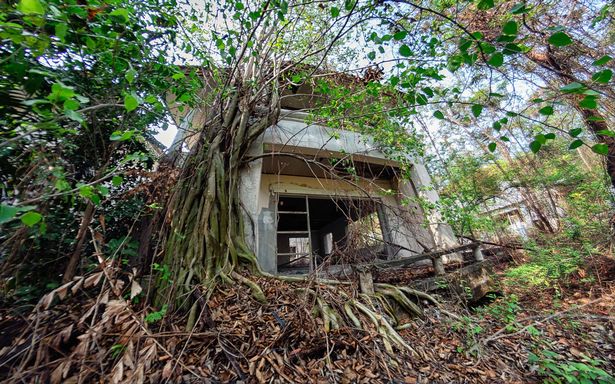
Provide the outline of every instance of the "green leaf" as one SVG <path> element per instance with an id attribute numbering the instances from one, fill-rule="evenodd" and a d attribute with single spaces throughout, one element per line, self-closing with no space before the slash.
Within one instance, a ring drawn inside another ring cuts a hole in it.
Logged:
<path id="1" fill-rule="evenodd" d="M 475 105 L 472 105 L 471 109 L 473 116 L 477 118 L 478 117 L 481 115 L 483 109 L 483 105 L 477 104 L 473 104 Z"/>
<path id="2" fill-rule="evenodd" d="M 13 219 L 19 211 L 19 208 L 7 205 L 1 204 L 0 207 L 0 224 L 6 223 L 7 222 Z"/>
<path id="3" fill-rule="evenodd" d="M 541 134 L 539 134 L 535 136 L 535 140 L 538 142 L 542 145 L 544 145 L 545 144 L 547 139 L 545 135 Z"/>
<path id="4" fill-rule="evenodd" d="M 611 137 L 615 137 L 615 132 L 610 130 L 600 130 L 595 133 L 598 135 L 607 136 Z"/>
<path id="5" fill-rule="evenodd" d="M 70 119 L 77 122 L 81 124 L 82 123 L 84 122 L 83 116 L 75 110 L 65 109 L 64 114 L 66 116 Z"/>
<path id="6" fill-rule="evenodd" d="M 345 0 L 345 9 L 348 11 L 352 10 L 354 7 L 356 3 L 356 0 Z"/>
<path id="7" fill-rule="evenodd" d="M 554 110 L 552 106 L 548 106 L 541 108 L 539 111 L 539 113 L 543 115 L 548 116 L 553 114 Z"/>
<path id="8" fill-rule="evenodd" d="M 564 32 L 556 32 L 550 36 L 548 40 L 549 44 L 559 47 L 561 47 L 569 45 L 573 42 L 569 35 Z"/>
<path id="9" fill-rule="evenodd" d="M 33 226 L 42 220 L 42 216 L 39 212 L 29 211 L 21 216 L 20 218 L 23 224 L 24 224 L 29 227 Z"/>
<path id="10" fill-rule="evenodd" d="M 109 13 L 110 16 L 115 17 L 120 21 L 124 22 L 124 23 L 128 21 L 129 19 L 129 13 L 127 9 L 123 8 L 119 8 Z"/>
<path id="11" fill-rule="evenodd" d="M 123 182 L 123 178 L 121 176 L 117 175 L 114 175 L 111 181 L 113 186 L 116 187 L 120 186 L 122 183 Z"/>
<path id="12" fill-rule="evenodd" d="M 480 10 L 486 10 L 490 9 L 494 7 L 494 0 L 479 0 L 477 7 Z"/>
<path id="13" fill-rule="evenodd" d="M 492 127 L 494 130 L 499 132 L 500 131 L 502 127 L 501 123 L 497 121 L 492 124 Z"/>
<path id="14" fill-rule="evenodd" d="M 109 188 L 102 185 L 98 185 L 97 188 L 101 196 L 105 197 L 109 196 L 110 193 Z"/>
<path id="15" fill-rule="evenodd" d="M 393 39 L 393 35 L 389 34 L 384 34 L 386 35 L 381 36 L 381 40 L 387 42 L 385 41 L 389 41 Z"/>
<path id="16" fill-rule="evenodd" d="M 332 7 L 330 11 L 331 12 L 331 16 L 335 18 L 339 16 L 340 14 L 340 9 L 336 7 Z"/>
<path id="17" fill-rule="evenodd" d="M 134 134 L 134 131 L 125 131 L 123 132 L 119 131 L 115 131 L 111 134 L 110 139 L 112 141 L 124 141 L 128 140 L 132 138 Z"/>
<path id="18" fill-rule="evenodd" d="M 459 50 L 463 52 L 466 52 L 471 46 L 473 42 L 473 40 L 465 38 L 466 37 L 461 37 L 459 43 Z"/>
<path id="19" fill-rule="evenodd" d="M 496 150 L 497 144 L 495 142 L 491 142 L 490 144 L 489 142 L 488 148 L 490 152 L 494 152 Z"/>
<path id="20" fill-rule="evenodd" d="M 511 43 L 515 41 L 516 39 L 516 35 L 507 35 L 503 34 L 497 37 L 496 42 L 505 43 Z"/>
<path id="21" fill-rule="evenodd" d="M 59 23 L 55 25 L 55 34 L 63 43 L 65 40 L 65 38 L 68 31 L 68 25 L 65 23 Z"/>
<path id="22" fill-rule="evenodd" d="M 506 136 L 501 136 L 500 139 L 501 140 L 505 142 L 509 142 L 511 140 Z"/>
<path id="23" fill-rule="evenodd" d="M 605 119 L 601 117 L 597 116 L 590 116 L 590 117 L 586 119 L 589 121 L 595 121 L 599 122 L 601 121 L 605 121 Z"/>
<path id="24" fill-rule="evenodd" d="M 517 35 L 518 31 L 518 24 L 514 21 L 512 20 L 508 22 L 503 26 L 502 32 L 507 35 Z"/>
<path id="25" fill-rule="evenodd" d="M 535 140 L 530 143 L 530 149 L 533 153 L 537 153 L 540 149 L 542 146 L 542 145 L 539 141 Z"/>
<path id="26" fill-rule="evenodd" d="M 582 140 L 578 139 L 576 139 L 569 145 L 569 149 L 572 150 L 580 147 L 585 143 Z"/>
<path id="27" fill-rule="evenodd" d="M 502 53 L 501 52 L 497 52 L 493 54 L 488 61 L 488 65 L 489 64 L 497 68 L 498 67 L 502 66 L 504 62 L 504 57 Z"/>
<path id="28" fill-rule="evenodd" d="M 592 79 L 597 82 L 600 83 L 607 84 L 611 79 L 613 75 L 612 71 L 610 69 L 606 69 L 601 71 L 600 71 L 592 75 Z"/>
<path id="29" fill-rule="evenodd" d="M 132 68 L 130 68 L 125 74 L 124 76 L 126 80 L 127 80 L 129 84 L 132 84 L 136 76 L 137 72 Z"/>
<path id="30" fill-rule="evenodd" d="M 73 99 L 65 100 L 63 104 L 64 110 L 69 110 L 74 111 L 78 109 L 80 105 L 77 101 Z"/>
<path id="31" fill-rule="evenodd" d="M 549 140 L 554 140 L 556 136 L 555 135 L 554 133 L 548 133 L 544 135 L 545 138 Z"/>
<path id="32" fill-rule="evenodd" d="M 58 179 L 55 184 L 55 188 L 59 191 L 64 191 L 69 190 L 71 186 L 70 185 L 65 179 Z"/>
<path id="33" fill-rule="evenodd" d="M 407 31 L 401 31 L 397 32 L 393 35 L 394 39 L 400 41 L 398 40 L 403 40 L 407 35 L 408 34 Z"/>
<path id="34" fill-rule="evenodd" d="M 63 102 L 68 99 L 70 99 L 76 96 L 75 92 L 73 87 L 67 86 L 59 82 L 55 82 L 57 83 L 52 84 L 52 91 L 47 97 L 47 99 L 53 102 Z"/>
<path id="35" fill-rule="evenodd" d="M 592 146 L 592 151 L 598 154 L 604 155 L 608 155 L 608 147 L 606 144 L 600 143 L 598 143 Z"/>
<path id="36" fill-rule="evenodd" d="M 520 46 L 516 44 L 510 43 L 511 44 L 506 44 L 503 51 L 502 52 L 507 55 L 511 55 L 519 53 L 523 51 L 523 50 Z"/>
<path id="37" fill-rule="evenodd" d="M 400 55 L 404 57 L 408 57 L 412 55 L 412 51 L 411 50 L 407 45 L 403 44 L 403 45 L 399 47 L 399 51 Z"/>
<path id="38" fill-rule="evenodd" d="M 369 59 L 373 61 L 375 59 L 376 55 L 377 54 L 373 51 L 369 52 L 367 56 L 368 58 Z"/>
<path id="39" fill-rule="evenodd" d="M 18 6 L 17 4 L 17 9 L 24 14 L 31 15 L 31 14 L 42 15 L 46 12 L 42 2 L 38 0 L 20 0 Z"/>
<path id="40" fill-rule="evenodd" d="M 597 104 L 596 97 L 594 96 L 586 96 L 584 99 L 579 102 L 579 106 L 582 108 L 589 109 L 595 109 L 597 108 Z"/>
<path id="41" fill-rule="evenodd" d="M 433 113 L 433 116 L 440 120 L 444 119 L 444 115 L 441 111 L 437 110 Z"/>
<path id="42" fill-rule="evenodd" d="M 520 14 L 527 13 L 528 11 L 528 10 L 525 3 L 519 3 L 517 4 L 511 8 L 510 12 L 513 14 Z"/>
<path id="43" fill-rule="evenodd" d="M 92 194 L 89 198 L 94 204 L 94 205 L 98 205 L 99 204 L 101 200 L 100 196 L 96 194 Z"/>
<path id="44" fill-rule="evenodd" d="M 605 55 L 595 61 L 593 63 L 594 66 L 601 66 L 607 64 L 613 58 L 608 55 Z"/>
<path id="45" fill-rule="evenodd" d="M 127 94 L 124 98 L 124 105 L 127 112 L 130 112 L 134 110 L 138 107 L 139 103 L 138 98 L 133 94 Z"/>
<path id="46" fill-rule="evenodd" d="M 561 87 L 560 86 L 560 91 L 568 93 L 578 93 L 582 92 L 585 88 L 585 86 L 577 82 L 573 82 Z"/>
<path id="47" fill-rule="evenodd" d="M 569 130 L 569 132 L 568 132 L 571 137 L 576 137 L 580 135 L 582 133 L 583 129 L 581 128 L 576 128 Z"/>
<path id="48" fill-rule="evenodd" d="M 491 54 L 495 52 L 496 50 L 495 46 L 492 45 L 483 41 L 482 41 L 478 44 L 482 50 L 485 54 Z"/>

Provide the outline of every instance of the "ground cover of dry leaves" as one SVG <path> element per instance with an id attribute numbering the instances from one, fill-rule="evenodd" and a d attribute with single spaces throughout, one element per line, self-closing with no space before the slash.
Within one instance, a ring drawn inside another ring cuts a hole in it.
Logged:
<path id="1" fill-rule="evenodd" d="M 143 308 L 129 299 L 138 296 L 141 287 L 128 276 L 110 276 L 108 269 L 74 281 L 44 298 L 31 313 L 21 313 L 5 308 L 0 314 L 0 380 L 10 382 L 88 383 L 92 382 L 171 383 L 263 382 L 330 383 L 522 383 L 543 382 L 538 367 L 528 361 L 528 354 L 546 349 L 557 353 L 563 361 L 582 361 L 587 357 L 602 361 L 602 368 L 612 374 L 615 370 L 615 271 L 612 267 L 603 274 L 600 284 L 572 284 L 566 287 L 535 289 L 507 286 L 505 295 L 477 310 L 469 310 L 456 303 L 457 298 L 442 291 L 436 296 L 444 302 L 441 308 L 418 301 L 425 308 L 423 317 L 410 319 L 400 332 L 412 350 L 388 349 L 373 327 L 366 330 L 344 327 L 325 332 L 320 318 L 313 313 L 314 299 L 297 288 L 304 288 L 308 283 L 292 283 L 262 278 L 257 280 L 269 301 L 264 306 L 253 299 L 248 288 L 241 284 L 221 287 L 201 312 L 196 326 L 190 333 L 184 330 L 185 318 L 170 311 L 158 321 L 145 322 L 144 317 L 159 308 Z M 310 284 L 335 310 L 343 308 L 344 300 L 329 286 Z M 506 300 L 512 293 L 518 297 L 513 318 L 507 317 L 510 306 Z M 351 296 L 355 286 L 343 288 Z"/>

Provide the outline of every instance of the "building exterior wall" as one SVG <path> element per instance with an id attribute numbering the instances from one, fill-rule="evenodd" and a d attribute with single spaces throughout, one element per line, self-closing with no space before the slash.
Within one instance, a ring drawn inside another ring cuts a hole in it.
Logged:
<path id="1" fill-rule="evenodd" d="M 323 177 L 319 178 L 268 174 L 263 174 L 263 161 L 262 157 L 248 163 L 240 172 L 239 196 L 242 203 L 246 243 L 256 253 L 261 269 L 273 273 L 277 272 L 277 249 L 275 199 L 278 193 L 339 197 L 376 198 L 383 204 L 379 213 L 380 221 L 386 223 L 383 239 L 395 245 L 388 245 L 389 254 L 396 258 L 402 258 L 436 249 L 445 249 L 457 245 L 450 226 L 442 222 L 437 214 L 430 214 L 428 218 L 415 201 L 418 196 L 433 202 L 437 201 L 438 195 L 431 187 L 431 180 L 424 166 L 415 161 L 411 173 L 411 181 L 385 180 L 350 182 Z M 383 154 L 369 137 L 355 132 L 335 130 L 318 124 L 307 122 L 308 114 L 282 110 L 279 123 L 266 130 L 259 140 L 252 145 L 248 155 L 259 157 L 267 153 L 288 153 L 305 156 L 324 157 L 350 157 L 355 161 L 388 166 L 397 165 Z M 204 108 L 193 111 L 174 111 L 175 119 L 182 127 L 174 144 L 175 149 L 186 138 L 189 146 L 192 141 L 186 134 L 192 127 L 203 125 L 206 113 Z"/>
<path id="2" fill-rule="evenodd" d="M 277 194 L 311 195 L 336 197 L 377 198 L 381 203 L 387 233 L 383 235 L 384 239 L 398 246 L 391 247 L 393 258 L 402 258 L 436 249 L 445 249 L 457 245 L 450 226 L 442 222 L 436 214 L 427 218 L 415 200 L 417 196 L 436 202 L 439 196 L 431 187 L 431 180 L 424 166 L 418 163 L 412 168 L 412 181 L 385 180 L 349 182 L 337 179 L 266 174 L 262 173 L 262 159 L 253 162 L 241 172 L 240 194 L 246 213 L 246 238 L 257 255 L 261 268 L 274 274 L 277 268 L 276 249 L 277 240 L 276 235 L 275 199 Z M 276 151 L 303 155 L 334 156 L 348 156 L 372 163 L 392 165 L 396 164 L 386 158 L 369 139 L 355 132 L 334 130 L 315 124 L 306 124 L 305 115 L 294 113 L 282 115 L 282 120 L 275 126 L 268 129 L 252 150 L 251 155 L 261 155 L 266 151 L 275 156 Z"/>

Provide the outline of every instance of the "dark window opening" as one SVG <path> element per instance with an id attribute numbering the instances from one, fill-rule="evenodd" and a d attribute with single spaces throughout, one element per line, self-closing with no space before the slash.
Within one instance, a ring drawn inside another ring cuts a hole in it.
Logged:
<path id="1" fill-rule="evenodd" d="M 365 262 L 387 257 L 387 248 L 384 234 L 385 232 L 381 221 L 382 211 L 380 203 L 372 199 L 319 197 L 313 196 L 279 195 L 277 206 L 277 265 L 279 273 L 307 273 L 322 265 L 338 265 Z"/>
<path id="2" fill-rule="evenodd" d="M 296 154 L 292 156 L 287 156 L 272 153 L 272 155 L 263 158 L 263 174 L 287 175 L 313 178 L 316 177 L 325 179 L 330 178 L 333 173 L 336 178 L 353 178 L 357 176 L 369 179 L 390 180 L 399 175 L 399 169 L 383 164 L 377 164 L 355 160 L 353 161 L 342 161 L 327 157 L 322 157 L 308 156 L 309 162 L 307 162 Z M 283 150 L 283 145 L 279 148 L 272 146 L 271 150 Z"/>

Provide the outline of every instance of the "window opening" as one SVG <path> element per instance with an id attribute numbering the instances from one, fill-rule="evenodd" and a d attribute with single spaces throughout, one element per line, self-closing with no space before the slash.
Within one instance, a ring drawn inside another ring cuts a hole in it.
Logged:
<path id="1" fill-rule="evenodd" d="M 324 264 L 326 266 L 348 264 L 386 258 L 388 252 L 378 211 L 380 203 L 372 199 L 350 198 L 339 198 L 333 199 L 327 196 L 279 195 L 277 201 L 277 262 L 278 272 L 286 274 L 307 273 Z"/>

